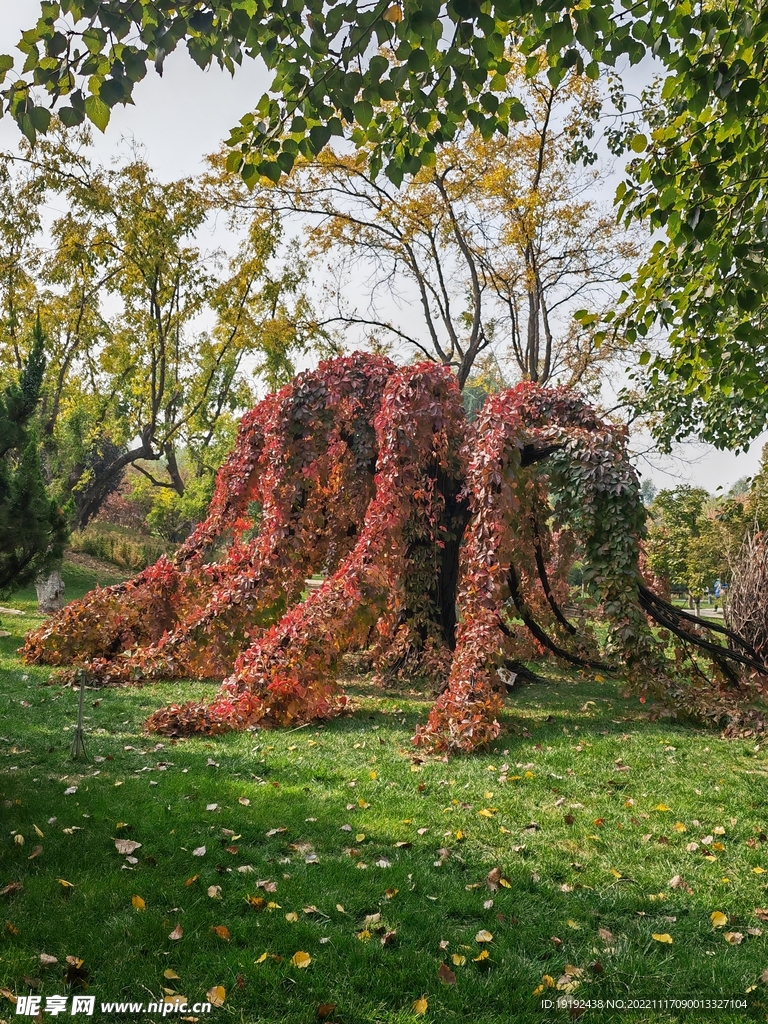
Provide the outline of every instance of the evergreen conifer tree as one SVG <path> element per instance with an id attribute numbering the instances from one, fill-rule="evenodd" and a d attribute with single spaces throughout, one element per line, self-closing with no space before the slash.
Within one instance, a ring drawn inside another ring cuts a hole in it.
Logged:
<path id="1" fill-rule="evenodd" d="M 35 327 L 32 346 L 18 381 L 7 386 L 0 393 L 0 593 L 22 586 L 51 567 L 61 557 L 67 533 L 66 519 L 55 501 L 49 496 L 43 476 L 35 427 L 35 415 L 40 396 L 45 368 L 44 336 L 39 320 Z"/>

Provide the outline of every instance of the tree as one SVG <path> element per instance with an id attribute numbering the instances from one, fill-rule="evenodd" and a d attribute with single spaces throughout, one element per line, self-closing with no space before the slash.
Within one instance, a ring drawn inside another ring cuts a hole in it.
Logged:
<path id="1" fill-rule="evenodd" d="M 511 65 L 507 50 L 513 46 L 528 57 L 530 75 L 537 75 L 545 52 L 553 86 L 573 68 L 593 79 L 625 57 L 634 65 L 651 52 L 664 66 L 663 108 L 649 136 L 631 124 L 618 143 L 639 154 L 635 172 L 620 193 L 626 215 L 644 219 L 667 233 L 637 277 L 623 322 L 631 337 L 646 337 L 656 324 L 669 331 L 670 350 L 645 357 L 651 365 L 649 388 L 671 413 L 658 425 L 659 435 L 702 429 L 716 442 L 746 444 L 764 425 L 768 396 L 762 346 L 766 273 L 762 172 L 768 104 L 768 82 L 764 73 L 767 12 L 760 0 L 702 5 L 646 0 L 617 9 L 612 0 L 575 4 L 561 0 L 535 5 L 506 0 L 490 3 L 388 0 L 361 7 L 353 0 L 291 4 L 276 9 L 258 0 L 232 8 L 228 0 L 206 0 L 191 7 L 169 0 L 126 7 L 107 0 L 53 0 L 42 5 L 40 20 L 21 39 L 25 70 L 3 90 L 4 105 L 30 139 L 48 128 L 51 116 L 41 97 L 67 101 L 60 114 L 68 126 L 89 119 L 105 130 L 113 105 L 128 102 L 151 61 L 161 73 L 165 56 L 184 39 L 190 56 L 203 68 L 215 60 L 233 72 L 244 56 L 262 58 L 272 75 L 271 89 L 232 132 L 229 167 L 254 184 L 263 175 L 275 181 L 300 158 L 314 159 L 333 136 L 347 135 L 357 147 L 371 145 L 369 169 L 375 178 L 382 166 L 395 185 L 433 163 L 436 147 L 453 140 L 466 120 L 486 139 L 527 117 L 520 101 L 501 97 Z M 0 74 L 7 78 L 14 60 L 0 60 Z"/>
<path id="2" fill-rule="evenodd" d="M 40 466 L 34 420 L 39 400 L 45 366 L 44 337 L 39 322 L 34 329 L 33 342 L 17 382 L 6 385 L 0 397 L 0 592 L 21 586 L 47 570 L 61 558 L 66 537 L 66 522 L 63 513 L 47 493 Z"/>
<path id="3" fill-rule="evenodd" d="M 480 354 L 492 350 L 525 380 L 595 386 L 599 367 L 616 355 L 616 345 L 594 343 L 594 330 L 577 326 L 571 314 L 581 305 L 581 318 L 598 321 L 638 251 L 631 237 L 586 193 L 600 183 L 601 173 L 573 166 L 574 139 L 590 131 L 600 102 L 595 83 L 571 73 L 555 88 L 543 73 L 527 81 L 522 60 L 513 56 L 507 95 L 524 102 L 529 120 L 512 127 L 509 136 L 485 140 L 478 131 L 462 131 L 456 140 L 437 147 L 434 164 L 406 180 L 399 191 L 381 175 L 373 176 L 360 152 L 343 156 L 328 148 L 315 161 L 299 161 L 285 181 L 250 196 L 241 179 L 225 172 L 214 181 L 239 206 L 273 203 L 279 210 L 302 215 L 312 256 L 329 256 L 334 289 L 330 310 L 321 323 L 378 335 L 382 342 L 399 344 L 454 368 L 462 388 Z M 368 294 L 367 308 L 358 306 L 361 289 Z"/>
<path id="4" fill-rule="evenodd" d="M 281 226 L 275 215 L 259 213 L 238 217 L 238 251 L 230 258 L 202 250 L 196 235 L 215 209 L 196 179 L 160 183 L 140 158 L 109 169 L 91 165 L 87 134 L 76 147 L 58 134 L 14 160 L 7 156 L 0 198 L 8 213 L 0 225 L 0 287 L 4 288 L 6 316 L 0 342 L 13 360 L 19 351 L 18 326 L 36 305 L 50 337 L 50 360 L 42 393 L 41 416 L 44 468 L 49 479 L 55 479 L 64 499 L 73 498 L 77 526 L 84 527 L 119 483 L 127 466 L 134 466 L 155 488 L 170 490 L 181 500 L 188 485 L 209 495 L 213 476 L 235 433 L 236 411 L 250 406 L 256 397 L 246 369 L 274 388 L 293 376 L 293 358 L 311 343 L 316 333 L 304 292 L 305 264 L 291 252 L 283 268 L 274 260 L 281 245 Z M 68 211 L 53 222 L 49 241 L 43 237 L 38 208 L 52 193 L 65 203 Z M 26 218 L 28 250 L 22 262 L 14 232 L 17 221 Z"/>
<path id="5" fill-rule="evenodd" d="M 651 507 L 652 518 L 647 546 L 648 564 L 652 571 L 667 580 L 673 589 L 686 591 L 690 601 L 698 611 L 702 597 L 719 578 L 725 583 L 730 577 L 731 562 L 741 545 L 743 522 L 741 506 L 732 500 L 716 501 L 705 489 L 682 485 L 672 490 L 666 489 L 658 492 Z"/>
<path id="6" fill-rule="evenodd" d="M 713 719 L 740 713 L 735 694 L 762 696 L 768 669 L 741 638 L 717 625 L 682 614 L 647 589 L 638 568 L 645 519 L 637 478 L 627 458 L 624 429 L 603 421 L 567 389 L 545 389 L 527 381 L 489 398 L 475 422 L 468 424 L 456 378 L 447 367 L 428 362 L 399 369 L 383 357 L 358 354 L 325 363 L 264 400 L 242 420 L 234 451 L 219 473 L 208 517 L 178 551 L 122 586 L 95 591 L 27 638 L 25 656 L 29 662 L 83 667 L 96 683 L 229 674 L 213 703 L 176 705 L 153 714 L 148 725 L 162 732 L 218 732 L 251 726 L 294 725 L 331 716 L 344 704 L 336 680 L 344 652 L 367 646 L 381 673 L 422 672 L 443 690 L 416 741 L 433 749 L 464 752 L 488 743 L 497 735 L 505 669 L 535 652 L 587 670 L 622 671 L 639 693 L 665 697 L 679 709 Z M 568 573 L 578 547 L 586 586 L 603 613 L 606 642 L 569 620 L 564 611 Z M 664 624 L 679 642 L 677 663 L 668 661 L 646 618 Z M 329 575 L 323 586 L 302 601 L 305 576 L 321 569 Z M 705 685 L 697 656 L 709 658 Z"/>

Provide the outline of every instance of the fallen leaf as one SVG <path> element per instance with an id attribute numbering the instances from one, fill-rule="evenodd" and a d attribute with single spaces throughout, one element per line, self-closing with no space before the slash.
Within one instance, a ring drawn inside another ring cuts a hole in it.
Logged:
<path id="1" fill-rule="evenodd" d="M 303 951 L 298 951 L 291 957 L 291 964 L 299 969 L 307 968 L 311 962 L 311 956 L 307 953 Z"/>
<path id="2" fill-rule="evenodd" d="M 262 955 L 253 962 L 256 964 L 260 964 L 266 961 L 269 957 L 269 953 L 265 951 Z"/>
<path id="3" fill-rule="evenodd" d="M 607 943 L 613 943 L 615 940 L 614 936 L 610 930 L 605 928 L 600 927 L 598 930 L 598 934 L 601 940 Z"/>
<path id="4" fill-rule="evenodd" d="M 250 906 L 257 910 L 261 910 L 265 908 L 266 902 L 263 897 L 257 896 L 246 895 L 245 899 L 249 906 Z"/>
<path id="5" fill-rule="evenodd" d="M 52 966 L 58 963 L 58 959 L 54 956 L 43 953 L 39 954 L 39 959 L 41 966 L 46 967 Z"/>
<path id="6" fill-rule="evenodd" d="M 57 880 L 64 889 L 73 888 L 75 887 L 74 884 L 62 878 L 58 878 Z"/>
<path id="7" fill-rule="evenodd" d="M 246 797 L 239 797 L 238 800 L 239 803 L 244 806 L 249 806 L 250 804 L 250 799 Z"/>
<path id="8" fill-rule="evenodd" d="M 393 944 L 396 937 L 396 930 L 389 930 L 384 933 L 381 937 L 381 945 L 385 947 Z"/>
<path id="9" fill-rule="evenodd" d="M 211 930 L 220 938 L 225 941 L 230 941 L 231 937 L 231 933 L 227 927 L 223 925 L 219 925 L 215 926 L 211 926 Z"/>
<path id="10" fill-rule="evenodd" d="M 496 866 L 486 875 L 486 883 L 492 892 L 496 892 L 498 889 L 501 877 L 501 871 L 500 867 Z"/>
<path id="11" fill-rule="evenodd" d="M 661 812 L 667 812 L 671 809 L 666 805 L 662 803 L 661 803 L 657 805 L 656 804 L 655 810 Z"/>
<path id="12" fill-rule="evenodd" d="M 483 929 L 478 932 L 475 937 L 475 941 L 480 942 L 489 942 L 493 941 L 493 935 L 487 930 Z"/>
<path id="13" fill-rule="evenodd" d="M 710 916 L 713 928 L 720 928 L 726 925 L 728 921 L 727 915 L 720 911 L 713 911 Z"/>
<path id="14" fill-rule="evenodd" d="M 38 845 L 34 847 L 31 853 L 28 857 L 29 860 L 35 859 L 43 853 L 43 845 Z"/>
<path id="15" fill-rule="evenodd" d="M 457 966 L 464 966 L 466 963 L 466 957 L 461 954 L 454 953 L 451 958 L 454 965 Z"/>
<path id="16" fill-rule="evenodd" d="M 428 1006 L 427 998 L 422 996 L 413 1003 L 412 1010 L 415 1015 L 423 1015 L 426 1013 Z"/>
<path id="17" fill-rule="evenodd" d="M 185 881 L 185 886 L 188 887 L 190 886 L 199 879 L 199 875 L 197 874 L 196 874 Z"/>
<path id="18" fill-rule="evenodd" d="M 220 1007 L 224 1005 L 226 997 L 226 991 L 224 987 L 220 985 L 212 987 L 206 994 L 207 1000 L 215 1007 Z"/>
<path id="19" fill-rule="evenodd" d="M 742 943 L 743 939 L 743 934 L 740 932 L 727 932 L 723 934 L 727 943 L 737 945 Z"/>
<path id="20" fill-rule="evenodd" d="M 487 949 L 483 949 L 477 957 L 473 958 L 473 962 L 481 962 L 485 960 L 490 959 L 490 955 Z"/>
<path id="21" fill-rule="evenodd" d="M 325 1020 L 331 1015 L 336 1008 L 337 1004 L 331 1003 L 323 1003 L 318 1006 L 317 1011 L 317 1015 L 320 1020 Z"/>
<path id="22" fill-rule="evenodd" d="M 222 890 L 221 886 L 217 885 L 212 885 L 207 888 L 207 893 L 208 897 L 215 899 L 222 899 Z"/>
<path id="23" fill-rule="evenodd" d="M 138 849 L 142 847 L 141 843 L 131 840 L 117 839 L 114 840 L 116 851 L 122 855 L 129 855 L 134 853 Z"/>
<path id="24" fill-rule="evenodd" d="M 133 895 L 131 901 L 133 907 L 138 911 L 143 911 L 146 907 L 145 901 L 142 897 L 138 895 Z"/>
<path id="25" fill-rule="evenodd" d="M 653 933 L 651 937 L 656 941 L 661 943 L 672 944 L 673 940 L 671 936 L 667 933 Z"/>
<path id="26" fill-rule="evenodd" d="M 294 923 L 298 921 L 298 914 L 295 912 L 287 912 L 285 915 L 285 919 L 290 923 Z"/>
<path id="27" fill-rule="evenodd" d="M 169 980 L 180 980 L 180 976 L 170 968 L 164 971 L 163 974 L 164 977 Z"/>
<path id="28" fill-rule="evenodd" d="M 14 882 L 6 885 L 0 890 L 0 896 L 12 895 L 23 890 L 23 883 L 19 882 Z"/>
<path id="29" fill-rule="evenodd" d="M 206 852 L 206 848 L 204 845 L 194 849 L 192 852 L 192 856 L 200 857 L 205 856 Z"/>
<path id="30" fill-rule="evenodd" d="M 668 883 L 669 887 L 681 890 L 689 894 L 693 894 L 693 890 L 681 875 L 675 875 Z"/>
<path id="31" fill-rule="evenodd" d="M 438 969 L 438 978 L 444 983 L 450 985 L 456 985 L 456 975 L 445 963 L 441 963 Z"/>
<path id="32" fill-rule="evenodd" d="M 183 935 L 183 928 L 178 922 L 176 926 L 173 930 L 168 937 L 171 940 L 180 940 Z"/>

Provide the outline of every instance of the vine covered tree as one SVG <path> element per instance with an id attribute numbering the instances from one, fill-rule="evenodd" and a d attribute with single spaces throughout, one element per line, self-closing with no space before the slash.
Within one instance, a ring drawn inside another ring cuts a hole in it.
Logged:
<path id="1" fill-rule="evenodd" d="M 264 400 L 242 420 L 234 450 L 219 474 L 208 517 L 170 560 L 164 558 L 125 585 L 99 590 L 72 604 L 26 639 L 25 656 L 31 663 L 83 666 L 97 683 L 227 675 L 212 704 L 191 704 L 159 710 L 149 720 L 150 728 L 172 733 L 301 723 L 330 716 L 345 702 L 336 682 L 342 656 L 352 648 L 367 648 L 379 673 L 419 672 L 430 677 L 442 691 L 416 741 L 435 750 L 471 750 L 496 736 L 506 670 L 521 658 L 547 654 L 583 669 L 621 670 L 640 696 L 654 695 L 699 716 L 738 721 L 741 706 L 764 695 L 768 670 L 743 639 L 728 632 L 729 647 L 718 642 L 725 629 L 679 612 L 645 587 L 639 566 L 645 519 L 637 478 L 627 457 L 624 429 L 604 421 L 567 389 L 545 389 L 528 382 L 489 397 L 475 421 L 468 423 L 455 375 L 433 362 L 399 369 L 382 357 L 358 354 L 324 363 Z M 568 572 L 578 549 L 585 582 L 607 626 L 602 644 L 590 625 L 566 615 Z M 677 660 L 670 662 L 649 627 L 649 619 L 664 625 L 677 640 Z M 305 576 L 319 570 L 328 576 L 322 587 L 302 601 Z"/>

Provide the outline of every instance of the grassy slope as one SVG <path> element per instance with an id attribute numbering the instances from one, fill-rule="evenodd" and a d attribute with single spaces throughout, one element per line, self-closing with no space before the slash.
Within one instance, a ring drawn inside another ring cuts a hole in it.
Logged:
<path id="1" fill-rule="evenodd" d="M 315 1021 L 319 1003 L 337 1003 L 330 1019 L 345 1024 L 402 1024 L 420 1019 L 448 1024 L 569 1019 L 566 1013 L 541 1014 L 533 993 L 545 974 L 557 979 L 569 963 L 585 970 L 577 994 L 586 998 L 732 996 L 750 999 L 749 1018 L 766 1019 L 768 995 L 758 976 L 767 965 L 763 936 L 748 936 L 747 927 L 763 927 L 753 910 L 768 905 L 766 843 L 746 844 L 767 829 L 764 751 L 686 726 L 645 721 L 639 704 L 620 699 L 613 684 L 552 676 L 546 685 L 524 689 L 510 699 L 498 748 L 478 757 L 417 762 L 408 739 L 429 705 L 420 695 L 386 693 L 354 678 L 355 714 L 320 728 L 172 742 L 142 736 L 144 716 L 165 701 L 213 693 L 212 685 L 162 685 L 87 693 L 88 765 L 68 758 L 77 705 L 74 692 L 46 686 L 49 670 L 22 667 L 14 653 L 23 631 L 39 621 L 31 615 L 3 620 L 14 636 L 0 640 L 0 884 L 23 882 L 23 892 L 0 898 L 0 922 L 6 921 L 0 956 L 0 986 L 26 995 L 25 975 L 42 978 L 41 995 L 63 994 L 62 966 L 67 955 L 83 957 L 97 1001 L 158 997 L 164 984 L 196 1001 L 218 983 L 227 989 L 226 1005 L 207 1019 L 303 1024 Z M 679 1018 L 678 1012 L 651 1009 L 620 1014 L 589 1012 L 585 1019 L 659 1022 Z M 366 916 L 377 912 L 396 940 L 383 948 L 378 931 L 359 938 Z M 723 845 L 709 859 L 685 846 L 710 834 Z M 140 841 L 133 866 L 115 851 L 114 837 Z M 496 864 L 512 885 L 492 893 L 481 883 Z M 491 931 L 490 961 L 477 963 L 479 929 Z M 456 986 L 442 985 L 436 973 L 443 959 L 456 972 Z M 256 912 L 245 900 L 257 894 L 280 906 Z M 713 930 L 709 914 L 718 909 L 732 917 L 725 929 Z M 745 1020 L 744 1013 L 713 1011 L 696 1019 Z M 290 957 L 301 949 L 313 958 L 307 970 L 291 966 Z M 40 971 L 39 953 L 57 955 L 60 966 Z M 411 1006 L 422 995 L 429 1001 L 426 1016 L 415 1018 Z M 694 892 L 668 887 L 678 873 Z M 727 943 L 726 930 L 744 934 L 741 945 Z M 180 942 L 167 939 L 177 922 L 185 931 Z M 229 942 L 210 930 L 219 924 L 230 929 Z M 272 895 L 256 885 L 267 878 L 278 886 Z M 284 958 L 256 964 L 263 951 Z M 463 967 L 450 963 L 453 952 L 467 957 Z M 221 886 L 221 899 L 208 897 L 208 886 Z M 147 903 L 143 912 L 131 906 L 135 894 Z M 439 847 L 452 854 L 437 868 Z M 651 938 L 668 932 L 672 945 Z M 169 967 L 181 981 L 163 980 Z"/>

